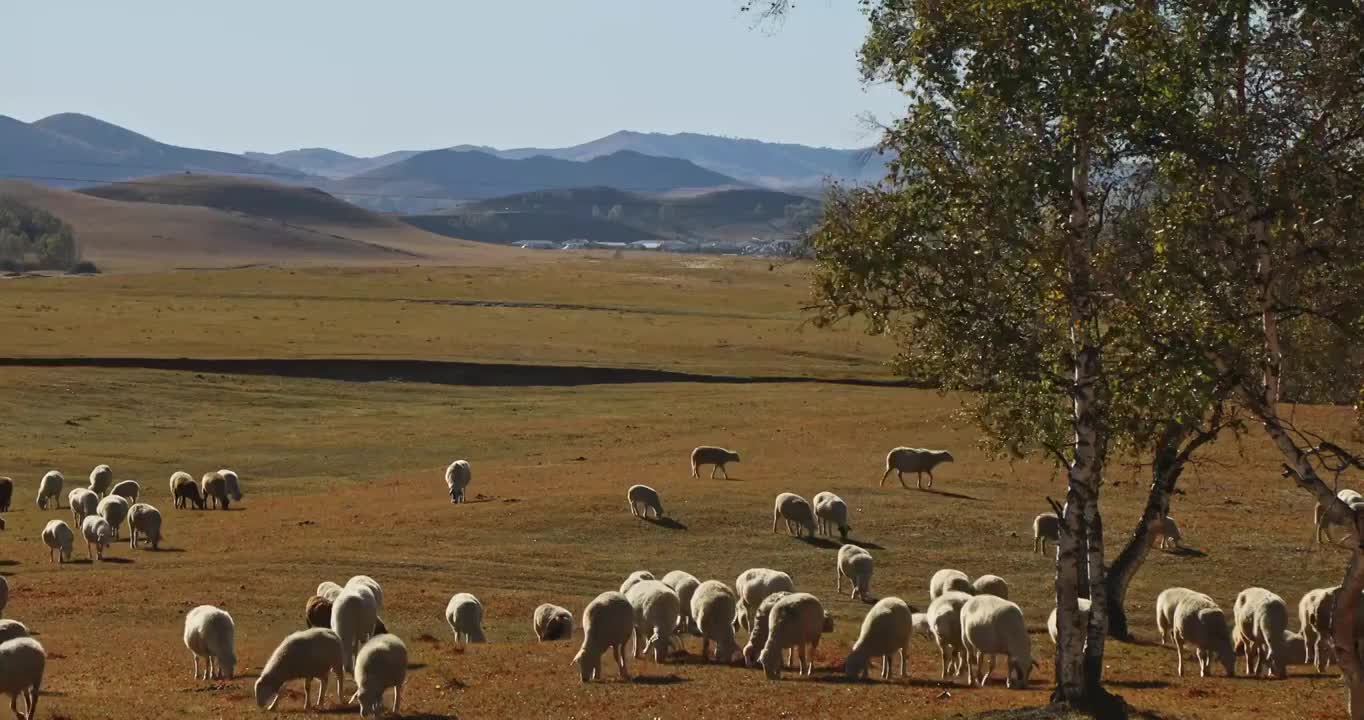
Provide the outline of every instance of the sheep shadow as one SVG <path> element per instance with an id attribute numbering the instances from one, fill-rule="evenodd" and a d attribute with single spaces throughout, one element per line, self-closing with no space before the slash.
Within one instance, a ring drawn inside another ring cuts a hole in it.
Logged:
<path id="1" fill-rule="evenodd" d="M 876 543 L 864 541 L 853 538 L 848 538 L 843 544 L 849 544 L 869 550 L 884 550 L 884 547 Z"/>
<path id="2" fill-rule="evenodd" d="M 420 670 L 429 666 L 425 663 L 415 662 L 410 662 L 407 666 L 407 670 Z"/>
<path id="3" fill-rule="evenodd" d="M 1206 558 L 1208 554 L 1195 548 L 1184 546 L 1180 546 L 1173 549 L 1162 550 L 1165 554 L 1179 557 Z"/>
<path id="4" fill-rule="evenodd" d="M 940 496 L 947 498 L 980 502 L 981 498 L 959 493 L 928 488 L 924 488 L 919 491 Z"/>
<path id="5" fill-rule="evenodd" d="M 688 526 L 672 518 L 665 517 L 661 518 L 652 518 L 646 517 L 642 520 L 656 526 L 673 530 L 687 530 Z"/>
<path id="6" fill-rule="evenodd" d="M 10 560 L 6 559 L 4 560 L 0 560 L 0 566 L 15 566 L 21 564 L 16 560 Z"/>
<path id="7" fill-rule="evenodd" d="M 807 544 L 819 548 L 836 550 L 843 546 L 839 543 L 826 538 L 814 537 L 800 538 Z"/>
<path id="8" fill-rule="evenodd" d="M 123 564 L 132 564 L 137 562 L 131 558 L 117 557 L 106 557 L 101 560 L 102 563 Z"/>
<path id="9" fill-rule="evenodd" d="M 1108 684 L 1118 687 L 1130 689 L 1162 689 L 1171 687 L 1172 683 L 1162 680 L 1107 680 Z"/>
<path id="10" fill-rule="evenodd" d="M 690 682 L 690 679 L 674 674 L 666 675 L 639 675 L 632 677 L 631 683 L 638 685 L 665 686 L 685 683 Z"/>

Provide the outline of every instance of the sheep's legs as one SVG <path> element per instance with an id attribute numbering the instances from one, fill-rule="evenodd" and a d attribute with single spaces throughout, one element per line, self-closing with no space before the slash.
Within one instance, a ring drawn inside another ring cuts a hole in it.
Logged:
<path id="1" fill-rule="evenodd" d="M 1182 639 L 1177 634 L 1174 638 L 1175 647 L 1177 652 L 1177 672 L 1179 677 L 1184 677 L 1183 664 L 1184 655 L 1183 654 L 1183 646 Z"/>
<path id="2" fill-rule="evenodd" d="M 272 698 L 270 702 L 266 707 L 266 711 L 272 711 L 276 708 L 283 690 L 283 685 L 282 683 L 278 690 Z"/>
<path id="3" fill-rule="evenodd" d="M 35 685 L 28 690 L 26 720 L 33 720 L 36 716 L 36 708 L 40 692 L 39 686 Z"/>
<path id="4" fill-rule="evenodd" d="M 772 533 L 777 533 L 777 528 L 778 522 L 780 515 L 779 511 L 774 510 L 773 519 L 772 529 Z"/>
<path id="5" fill-rule="evenodd" d="M 900 482 L 903 488 L 907 489 L 908 487 L 904 480 L 904 476 L 902 471 L 897 470 L 897 475 Z"/>
<path id="6" fill-rule="evenodd" d="M 947 676 L 948 664 L 948 648 L 944 645 L 939 645 L 942 666 L 941 671 L 940 679 L 945 680 Z"/>
<path id="7" fill-rule="evenodd" d="M 198 680 L 200 679 L 199 668 L 199 656 L 192 653 L 193 661 L 193 669 L 194 679 Z"/>
<path id="8" fill-rule="evenodd" d="M 905 648 L 898 649 L 899 663 L 899 674 L 901 678 L 906 677 L 906 652 Z"/>
<path id="9" fill-rule="evenodd" d="M 887 468 L 880 481 L 879 487 L 884 487 L 885 482 L 891 472 L 892 472 L 893 468 Z"/>
<path id="10" fill-rule="evenodd" d="M 392 708 L 393 714 L 398 714 L 403 688 L 403 683 L 399 683 L 394 690 L 394 698 Z"/>
<path id="11" fill-rule="evenodd" d="M 989 668 L 982 674 L 981 685 L 983 687 L 995 670 L 996 665 L 997 655 L 990 654 Z"/>
<path id="12" fill-rule="evenodd" d="M 305 702 L 304 707 L 304 711 L 310 709 L 311 694 L 313 678 L 308 677 L 304 679 L 305 688 L 304 697 Z"/>
<path id="13" fill-rule="evenodd" d="M 618 665 L 621 680 L 629 680 L 630 678 L 627 668 L 626 660 L 621 646 L 618 645 L 614 647 L 615 653 L 615 658 Z M 598 666 L 598 675 L 600 675 L 600 669 Z"/>
<path id="14" fill-rule="evenodd" d="M 710 478 L 714 480 L 716 472 L 720 469 L 720 465 L 713 465 L 711 475 L 710 473 Z"/>

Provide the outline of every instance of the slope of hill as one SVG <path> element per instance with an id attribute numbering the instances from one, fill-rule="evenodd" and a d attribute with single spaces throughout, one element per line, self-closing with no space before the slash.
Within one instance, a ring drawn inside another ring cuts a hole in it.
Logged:
<path id="1" fill-rule="evenodd" d="M 265 180 L 214 175 L 178 174 L 128 181 L 82 189 L 80 193 L 112 200 L 178 205 L 203 206 L 299 224 L 325 224 L 342 226 L 375 227 L 387 225 L 392 221 L 338 199 L 318 189 L 283 185 Z"/>
<path id="2" fill-rule="evenodd" d="M 49 186 L 70 187 L 148 176 L 183 170 L 224 174 L 269 176 L 282 181 L 304 181 L 304 173 L 233 154 L 169 145 L 95 118 L 73 113 L 63 113 L 27 123 L 0 115 L 0 177 L 32 180 Z"/>
<path id="3" fill-rule="evenodd" d="M 559 243 L 577 239 L 586 239 L 595 242 L 632 242 L 659 238 L 656 234 L 624 223 L 588 217 L 576 217 L 545 212 L 516 211 L 512 212 L 474 212 L 466 213 L 404 216 L 403 221 L 423 230 L 447 236 L 492 243 L 511 244 L 528 241 L 547 241 Z"/>
<path id="4" fill-rule="evenodd" d="M 271 154 L 267 153 L 251 152 L 244 153 L 245 157 L 258 161 L 270 163 L 295 170 L 306 174 L 333 179 L 339 179 L 362 173 L 406 159 L 421 152 L 408 150 L 396 151 L 373 157 L 359 157 L 324 148 L 306 148 Z"/>

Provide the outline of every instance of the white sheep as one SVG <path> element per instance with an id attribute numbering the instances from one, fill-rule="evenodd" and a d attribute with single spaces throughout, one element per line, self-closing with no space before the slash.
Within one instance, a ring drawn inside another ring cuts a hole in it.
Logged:
<path id="1" fill-rule="evenodd" d="M 4 620 L 0 620 L 0 644 L 13 639 L 32 636 L 29 630 L 23 623 L 16 620 L 8 619 Z"/>
<path id="2" fill-rule="evenodd" d="M 41 535 L 43 542 L 50 550 L 50 562 L 56 562 L 60 563 L 69 562 L 71 558 L 74 535 L 71 528 L 63 520 L 51 520 L 45 526 Z"/>
<path id="3" fill-rule="evenodd" d="M 1054 544 L 1059 541 L 1061 519 L 1053 512 L 1038 514 L 1033 520 L 1033 534 L 1034 538 L 1033 551 L 1039 554 L 1045 554 L 1048 539 Z"/>
<path id="4" fill-rule="evenodd" d="M 241 502 L 243 495 L 239 476 L 235 471 L 224 468 L 218 470 L 217 473 L 224 481 L 224 489 L 227 495 L 235 502 Z"/>
<path id="5" fill-rule="evenodd" d="M 673 590 L 678 596 L 680 603 L 681 616 L 678 623 L 677 634 L 699 632 L 691 608 L 692 596 L 701 583 L 696 577 L 684 571 L 675 570 L 669 572 L 662 578 L 661 582 Z"/>
<path id="6" fill-rule="evenodd" d="M 335 598 L 345 589 L 340 585 L 331 581 L 325 581 L 320 583 L 315 592 L 315 595 L 322 597 L 327 600 L 334 602 Z"/>
<path id="7" fill-rule="evenodd" d="M 644 570 L 640 570 L 630 574 L 622 584 L 619 591 L 623 594 L 627 593 L 631 587 L 639 582 L 647 580 L 656 580 L 656 578 L 650 571 Z"/>
<path id="8" fill-rule="evenodd" d="M 1304 637 L 1306 663 L 1315 665 L 1320 672 L 1324 672 L 1331 662 L 1330 639 L 1330 624 L 1332 608 L 1339 586 L 1312 589 L 1302 597 L 1299 604 L 1300 634 Z"/>
<path id="9" fill-rule="evenodd" d="M 1058 616 L 1057 609 L 1053 608 L 1048 618 L 1047 623 L 1048 632 L 1053 644 L 1057 644 L 1059 639 Z M 1084 598 L 1077 598 L 1078 608 L 1079 612 L 1082 617 L 1082 627 L 1088 628 L 1092 605 L 1091 600 Z M 1084 645 L 1087 646 L 1087 639 Z"/>
<path id="10" fill-rule="evenodd" d="M 780 679 L 783 662 L 783 650 L 794 647 L 799 660 L 798 673 L 809 676 L 813 669 L 813 655 L 817 648 L 827 620 L 827 616 L 821 603 L 816 597 L 807 593 L 793 593 L 782 598 L 773 605 L 769 614 L 767 639 L 758 657 L 767 678 L 771 680 Z"/>
<path id="11" fill-rule="evenodd" d="M 690 595 L 688 603 L 688 614 L 694 618 L 702 638 L 701 657 L 707 662 L 711 659 L 710 646 L 714 642 L 715 659 L 722 663 L 730 663 L 739 649 L 732 622 L 739 601 L 736 593 L 721 581 L 709 580 L 696 587 Z"/>
<path id="12" fill-rule="evenodd" d="M 97 514 L 105 519 L 113 528 L 115 540 L 120 538 L 120 526 L 126 521 L 131 507 L 129 502 L 123 497 L 116 495 L 109 495 L 102 499 L 97 506 Z"/>
<path id="13" fill-rule="evenodd" d="M 933 630 L 928 620 L 928 615 L 926 611 L 924 612 L 916 612 L 912 613 L 912 623 L 914 631 L 927 639 L 934 640 Z"/>
<path id="14" fill-rule="evenodd" d="M 966 648 L 962 641 L 960 615 L 961 609 L 972 596 L 961 591 L 947 591 L 932 600 L 926 611 L 926 620 L 932 631 L 934 640 L 940 652 L 941 662 L 940 679 L 959 676 L 966 666 L 965 659 Z M 968 675 L 968 684 L 972 681 Z"/>
<path id="15" fill-rule="evenodd" d="M 40 643 L 30 637 L 19 637 L 0 644 L 0 694 L 11 695 L 11 710 L 19 720 L 34 720 L 46 663 L 46 652 Z M 21 697 L 24 701 L 25 710 L 21 712 L 16 705 Z"/>
<path id="16" fill-rule="evenodd" d="M 361 717 L 383 718 L 382 696 L 389 687 L 395 689 L 391 708 L 394 715 L 399 712 L 403 688 L 405 684 L 408 664 L 408 652 L 406 646 L 397 636 L 390 634 L 381 634 L 370 639 L 361 649 L 355 664 L 355 680 L 358 688 L 349 701 L 353 704 L 359 702 Z"/>
<path id="17" fill-rule="evenodd" d="M 192 654 L 195 679 L 234 679 L 236 656 L 235 649 L 235 624 L 230 615 L 217 607 L 202 604 L 188 612 L 185 619 L 183 639 L 185 646 Z M 200 657 L 208 658 L 201 678 L 199 667 Z"/>
<path id="18" fill-rule="evenodd" d="M 147 503 L 137 503 L 130 508 L 127 521 L 130 529 L 130 548 L 135 549 L 139 538 L 150 544 L 153 550 L 158 550 L 161 537 L 162 516 L 158 509 Z"/>
<path id="19" fill-rule="evenodd" d="M 901 485 L 907 488 L 904 479 L 904 472 L 916 472 L 918 489 L 923 489 L 922 476 L 926 472 L 930 479 L 927 487 L 931 488 L 934 480 L 932 470 L 941 463 L 955 461 L 950 452 L 920 448 L 896 447 L 887 454 L 885 462 L 885 471 L 880 483 L 881 488 L 892 471 L 896 472 Z"/>
<path id="20" fill-rule="evenodd" d="M 1177 673 L 1183 678 L 1184 642 L 1194 644 L 1196 657 L 1200 666 L 1200 677 L 1210 676 L 1214 655 L 1221 661 L 1229 676 L 1235 676 L 1235 653 L 1230 631 L 1224 613 L 1211 597 L 1200 593 L 1190 593 L 1178 601 L 1173 617 L 1173 636 L 1177 654 Z"/>
<path id="21" fill-rule="evenodd" d="M 1161 640 L 1161 645 L 1166 645 L 1168 640 L 1172 639 L 1173 635 L 1175 611 L 1180 601 L 1189 595 L 1196 594 L 1195 591 L 1182 587 L 1172 587 L 1162 591 L 1157 597 L 1156 606 L 1156 624 Z"/>
<path id="22" fill-rule="evenodd" d="M 1008 667 L 1005 687 L 1019 689 L 1027 688 L 1031 672 L 1036 663 L 1031 654 L 1031 645 L 1021 609 L 1016 604 L 993 595 L 981 595 L 970 598 L 961 609 L 962 640 L 966 652 L 968 677 L 974 678 L 974 672 L 979 671 L 978 684 L 983 688 L 994 669 L 997 656 L 1004 653 L 1007 657 Z M 983 655 L 990 655 L 990 668 L 984 669 Z"/>
<path id="23" fill-rule="evenodd" d="M 739 601 L 736 611 L 735 623 L 740 628 L 747 630 L 753 628 L 755 615 L 760 604 L 771 594 L 780 591 L 794 592 L 794 583 L 787 573 L 766 568 L 750 568 L 739 575 L 734 586 L 739 597 Z"/>
<path id="24" fill-rule="evenodd" d="M 451 503 L 461 503 L 465 501 L 465 492 L 471 481 L 471 467 L 467 460 L 460 459 L 453 462 L 446 468 L 444 476 Z"/>
<path id="25" fill-rule="evenodd" d="M 381 586 L 372 578 L 366 575 L 358 575 L 350 578 L 344 587 L 348 589 L 365 588 L 372 594 L 376 614 L 382 611 L 384 603 L 384 595 Z"/>
<path id="26" fill-rule="evenodd" d="M 224 510 L 229 509 L 232 498 L 229 493 L 226 480 L 220 472 L 212 471 L 202 475 L 200 483 L 200 493 L 205 503 Z"/>
<path id="27" fill-rule="evenodd" d="M 455 637 L 456 644 L 462 648 L 469 643 L 485 643 L 486 639 L 482 628 L 483 608 L 479 600 L 470 593 L 456 593 L 448 602 L 445 612 L 445 617 Z"/>
<path id="28" fill-rule="evenodd" d="M 193 477 L 188 473 L 184 471 L 176 471 L 171 474 L 169 481 L 169 487 L 172 499 L 178 498 L 177 489 L 187 482 L 194 483 Z"/>
<path id="29" fill-rule="evenodd" d="M 171 488 L 174 504 L 177 509 L 182 509 L 191 504 L 197 509 L 205 509 L 206 502 L 199 486 L 188 473 L 178 471 L 172 475 Z"/>
<path id="30" fill-rule="evenodd" d="M 68 506 L 71 510 L 74 522 L 79 525 L 87 516 L 96 514 L 99 501 L 99 497 L 94 493 L 86 488 L 74 488 L 68 495 Z"/>
<path id="31" fill-rule="evenodd" d="M 841 582 L 844 577 L 849 577 L 852 586 L 851 597 L 855 599 L 860 597 L 865 600 L 869 600 L 870 584 L 874 568 L 874 560 L 868 551 L 855 545 L 845 544 L 839 550 L 836 562 L 836 590 L 841 593 Z"/>
<path id="32" fill-rule="evenodd" d="M 622 680 L 630 680 L 626 662 L 626 648 L 635 631 L 635 621 L 634 608 L 624 594 L 610 591 L 598 595 L 584 610 L 582 619 L 584 632 L 583 642 L 573 661 L 579 668 L 581 680 L 586 683 L 601 676 L 601 657 L 608 648 L 613 650 L 615 660 Z"/>
<path id="33" fill-rule="evenodd" d="M 96 559 L 103 560 L 103 551 L 112 544 L 114 533 L 113 529 L 105 519 L 97 515 L 86 516 L 81 525 L 81 531 L 87 545 L 87 554 L 92 561 Z"/>
<path id="34" fill-rule="evenodd" d="M 533 628 L 538 640 L 542 642 L 566 639 L 570 638 L 573 632 L 574 622 L 572 613 L 565 608 L 553 604 L 545 603 L 537 607 L 533 614 L 532 621 Z"/>
<path id="35" fill-rule="evenodd" d="M 46 473 L 40 481 L 36 501 L 37 507 L 42 510 L 46 510 L 50 499 L 59 510 L 60 504 L 59 499 L 64 480 L 63 474 L 55 469 Z"/>
<path id="36" fill-rule="evenodd" d="M 312 681 L 316 679 L 320 682 L 315 705 L 320 707 L 325 697 L 328 677 L 334 673 L 336 678 L 336 699 L 340 703 L 344 670 L 344 660 L 340 638 L 329 628 L 310 628 L 287 636 L 271 654 L 254 685 L 256 705 L 274 711 L 285 682 L 302 678 L 305 682 L 304 710 L 309 709 Z"/>
<path id="37" fill-rule="evenodd" d="M 771 609 L 778 601 L 792 593 L 785 590 L 780 590 L 772 593 L 763 599 L 756 607 L 748 641 L 742 651 L 745 664 L 749 667 L 753 667 L 757 665 L 760 652 L 766 642 L 768 633 L 768 624 Z"/>
<path id="38" fill-rule="evenodd" d="M 972 595 L 976 593 L 968 575 L 958 570 L 950 569 L 941 569 L 932 576 L 930 582 L 930 601 L 936 599 L 946 592 L 953 591 Z"/>
<path id="39" fill-rule="evenodd" d="M 776 533 L 779 520 L 785 520 L 787 532 L 799 537 L 806 532 L 812 539 L 815 534 L 815 520 L 813 511 L 808 501 L 802 497 L 793 493 L 785 492 L 776 496 L 774 506 L 772 532 Z"/>
<path id="40" fill-rule="evenodd" d="M 637 484 L 630 487 L 627 492 L 627 498 L 631 512 L 634 517 L 648 519 L 648 512 L 652 509 L 654 518 L 662 518 L 664 514 L 660 497 L 657 491 L 651 487 L 644 485 Z"/>
<path id="41" fill-rule="evenodd" d="M 1325 544 L 1331 541 L 1327 530 L 1329 526 L 1335 524 L 1319 503 L 1314 506 L 1314 524 L 1315 530 L 1314 537 L 1316 544 Z M 1364 495 L 1355 490 L 1347 488 L 1338 491 L 1337 498 L 1354 512 L 1364 506 Z"/>
<path id="42" fill-rule="evenodd" d="M 836 528 L 841 538 L 845 543 L 849 533 L 852 529 L 848 523 L 848 507 L 845 501 L 833 493 L 825 491 L 817 494 L 813 497 L 814 511 L 817 521 L 817 532 L 829 537 Z"/>
<path id="43" fill-rule="evenodd" d="M 1280 596 L 1260 587 L 1250 587 L 1238 593 L 1233 609 L 1234 637 L 1240 642 L 1234 642 L 1245 654 L 1247 675 L 1253 677 L 1267 671 L 1281 679 L 1287 676 L 1287 667 L 1289 663 L 1288 640 L 1288 611 L 1286 603 Z"/>
<path id="44" fill-rule="evenodd" d="M 113 483 L 113 472 L 109 465 L 102 464 L 95 467 L 91 472 L 89 476 L 89 489 L 101 497 L 105 497 Z"/>
<path id="45" fill-rule="evenodd" d="M 125 480 L 114 484 L 110 490 L 110 494 L 120 496 L 128 500 L 130 504 L 136 503 L 140 494 L 140 484 L 132 480 Z"/>
<path id="46" fill-rule="evenodd" d="M 644 580 L 632 586 L 626 594 L 627 598 L 634 610 L 635 624 L 635 656 L 639 657 L 652 651 L 655 663 L 663 663 L 667 658 L 672 646 L 672 638 L 677 626 L 681 611 L 680 599 L 672 589 L 657 580 Z"/>
<path id="47" fill-rule="evenodd" d="M 976 578 L 972 583 L 973 590 L 975 595 L 988 594 L 1004 599 L 1009 599 L 1009 585 L 1006 580 L 996 575 L 987 574 Z"/>
<path id="48" fill-rule="evenodd" d="M 1166 515 L 1165 517 L 1156 519 L 1151 522 L 1148 537 L 1151 545 L 1164 549 L 1176 548 L 1180 547 L 1182 536 L 1178 524 L 1172 516 Z"/>
<path id="49" fill-rule="evenodd" d="M 892 679 L 892 657 L 898 656 L 900 677 L 906 676 L 906 663 L 913 627 L 913 612 L 909 605 L 899 598 L 887 597 L 877 602 L 865 616 L 858 637 L 845 661 L 845 673 L 852 678 L 867 678 L 871 659 L 878 656 L 881 661 L 881 679 Z"/>
<path id="50" fill-rule="evenodd" d="M 740 463 L 739 453 L 724 448 L 713 446 L 698 446 L 691 452 L 691 477 L 695 478 L 699 477 L 699 468 L 703 465 L 713 465 L 710 478 L 714 478 L 717 471 L 723 474 L 725 479 L 729 479 L 725 466 L 729 463 Z"/>
<path id="51" fill-rule="evenodd" d="M 348 588 L 338 595 L 333 603 L 330 629 L 336 633 L 342 644 L 344 665 L 347 672 L 354 672 L 354 660 L 362 645 L 373 633 L 377 619 L 377 615 L 371 597 L 367 597 L 355 588 Z"/>

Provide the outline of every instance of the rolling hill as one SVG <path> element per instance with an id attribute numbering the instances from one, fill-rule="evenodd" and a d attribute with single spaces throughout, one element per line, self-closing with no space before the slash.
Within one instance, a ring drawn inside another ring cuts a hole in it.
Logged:
<path id="1" fill-rule="evenodd" d="M 363 227 L 378 227 L 390 224 L 390 220 L 336 198 L 316 188 L 283 185 L 266 180 L 211 175 L 177 174 L 128 181 L 82 189 L 80 193 L 112 200 L 209 207 L 299 224 L 322 224 Z"/>
<path id="2" fill-rule="evenodd" d="M 340 179 L 389 165 L 416 155 L 421 151 L 396 151 L 373 157 L 359 157 L 324 148 L 307 148 L 276 153 L 247 152 L 243 155 L 248 158 L 288 168 L 310 175 L 334 179 Z"/>

